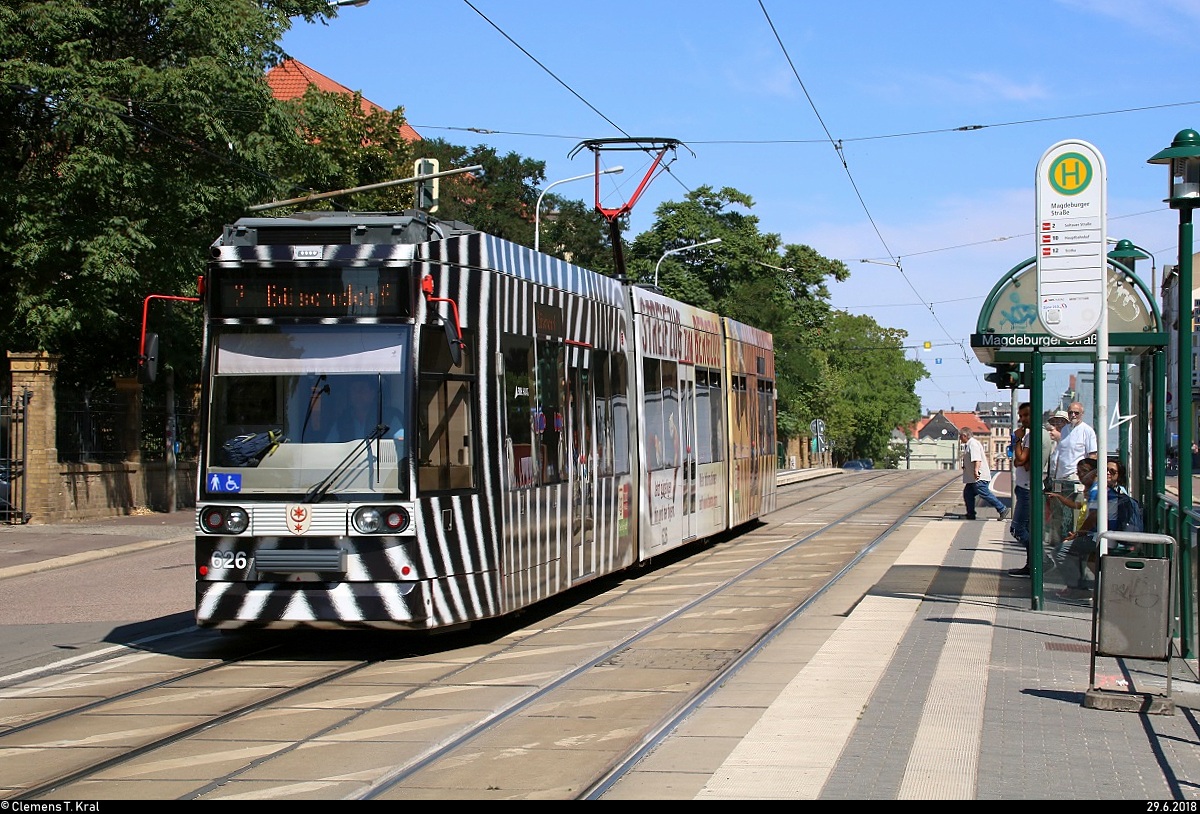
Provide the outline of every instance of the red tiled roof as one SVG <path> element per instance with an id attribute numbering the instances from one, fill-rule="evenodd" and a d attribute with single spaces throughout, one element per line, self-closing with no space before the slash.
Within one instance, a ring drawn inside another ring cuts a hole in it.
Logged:
<path id="1" fill-rule="evenodd" d="M 987 424 L 974 412 L 949 412 L 947 411 L 942 414 L 955 426 L 961 429 L 965 427 L 970 428 L 974 434 L 989 434 L 991 431 Z"/>
<path id="2" fill-rule="evenodd" d="M 281 101 L 286 101 L 302 97 L 309 86 L 316 86 L 320 91 L 350 94 L 355 92 L 292 58 L 287 58 L 279 65 L 272 68 L 266 73 L 266 80 L 275 98 Z M 406 122 L 401 126 L 401 136 L 410 143 L 421 140 L 421 136 Z M 382 107 L 368 100 L 364 96 L 362 103 L 363 112 L 383 111 Z"/>

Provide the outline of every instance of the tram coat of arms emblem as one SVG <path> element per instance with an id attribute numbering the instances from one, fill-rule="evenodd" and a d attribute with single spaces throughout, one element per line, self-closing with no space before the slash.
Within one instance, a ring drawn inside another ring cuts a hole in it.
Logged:
<path id="1" fill-rule="evenodd" d="M 312 520 L 311 507 L 303 504 L 288 504 L 285 509 L 286 515 L 286 524 L 290 533 L 297 535 L 303 535 L 310 529 Z"/>

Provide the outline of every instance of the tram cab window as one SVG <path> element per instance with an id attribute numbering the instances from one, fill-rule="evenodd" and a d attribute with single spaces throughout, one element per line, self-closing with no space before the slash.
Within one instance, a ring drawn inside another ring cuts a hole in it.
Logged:
<path id="1" fill-rule="evenodd" d="M 473 337 L 470 331 L 463 330 L 464 347 L 459 366 L 454 365 L 442 333 L 427 328 L 425 339 L 420 345 L 418 404 L 418 490 L 423 491 L 439 491 L 473 488 L 476 484 L 476 435 L 472 410 L 475 376 L 473 361 Z"/>
<path id="2" fill-rule="evenodd" d="M 280 406 L 279 383 L 275 378 L 260 376 L 238 376 L 230 378 L 233 384 L 222 391 L 223 403 L 217 405 L 215 422 L 229 427 L 224 433 L 234 435 L 241 433 L 264 431 L 278 427 L 282 422 Z"/>

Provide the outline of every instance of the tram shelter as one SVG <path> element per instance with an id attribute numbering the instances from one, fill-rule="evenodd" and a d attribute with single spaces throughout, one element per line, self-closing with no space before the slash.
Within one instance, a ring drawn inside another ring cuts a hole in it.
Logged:
<path id="1" fill-rule="evenodd" d="M 1151 291 L 1133 271 L 1110 257 L 1107 266 L 1108 370 L 1096 370 L 1094 395 L 1104 386 L 1110 387 L 1107 403 L 1116 407 L 1106 416 L 1097 415 L 1094 401 L 1088 408 L 1089 423 L 1108 422 L 1108 454 L 1118 454 L 1127 467 L 1130 493 L 1143 504 L 1147 531 L 1169 532 L 1165 527 L 1171 517 L 1171 500 L 1165 491 L 1167 372 L 1168 335 Z M 1067 341 L 1054 336 L 1041 321 L 1039 308 L 1036 262 L 1033 256 L 1011 268 L 992 289 L 981 309 L 970 345 L 981 362 L 995 368 L 998 375 L 989 377 L 1002 389 L 1011 389 L 1013 429 L 1017 419 L 1017 390 L 1028 390 L 1034 424 L 1031 445 L 1032 461 L 1043 460 L 1043 433 L 1039 431 L 1050 411 L 1060 408 L 1057 389 L 1047 394 L 1047 373 L 1062 365 L 1096 366 L 1097 334 Z M 1035 554 L 1030 559 L 1031 609 L 1044 609 L 1048 558 L 1037 553 L 1045 544 L 1045 499 L 1042 473 L 1031 476 L 1030 536 Z M 1182 620 L 1190 620 L 1190 601 L 1176 603 Z M 1191 630 L 1180 630 L 1185 651 L 1192 638 Z M 1180 587 L 1181 600 L 1191 592 Z M 1116 366 L 1115 383 L 1109 372 Z"/>

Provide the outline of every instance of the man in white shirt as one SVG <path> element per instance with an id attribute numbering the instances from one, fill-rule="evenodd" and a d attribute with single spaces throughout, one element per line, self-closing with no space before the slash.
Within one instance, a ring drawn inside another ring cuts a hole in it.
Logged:
<path id="1" fill-rule="evenodd" d="M 1066 495 L 1072 495 L 1082 488 L 1076 470 L 1079 461 L 1085 457 L 1095 459 L 1099 456 L 1096 432 L 1083 421 L 1084 409 L 1080 402 L 1074 402 L 1069 405 L 1067 412 L 1068 423 L 1057 432 L 1052 429 L 1052 435 L 1058 435 L 1051 462 L 1054 492 Z M 1053 546 L 1060 544 L 1063 538 L 1075 530 L 1076 513 L 1058 501 L 1051 501 L 1051 521 L 1047 530 L 1049 543 Z"/>
<path id="2" fill-rule="evenodd" d="M 962 466 L 964 487 L 963 495 L 966 512 L 965 517 L 969 520 L 976 519 L 975 505 L 977 497 L 997 510 L 999 519 L 1004 520 L 1009 516 L 1009 509 L 990 490 L 991 472 L 987 462 L 987 456 L 981 443 L 973 437 L 973 433 L 968 427 L 962 427 L 959 434 L 962 452 Z"/>

